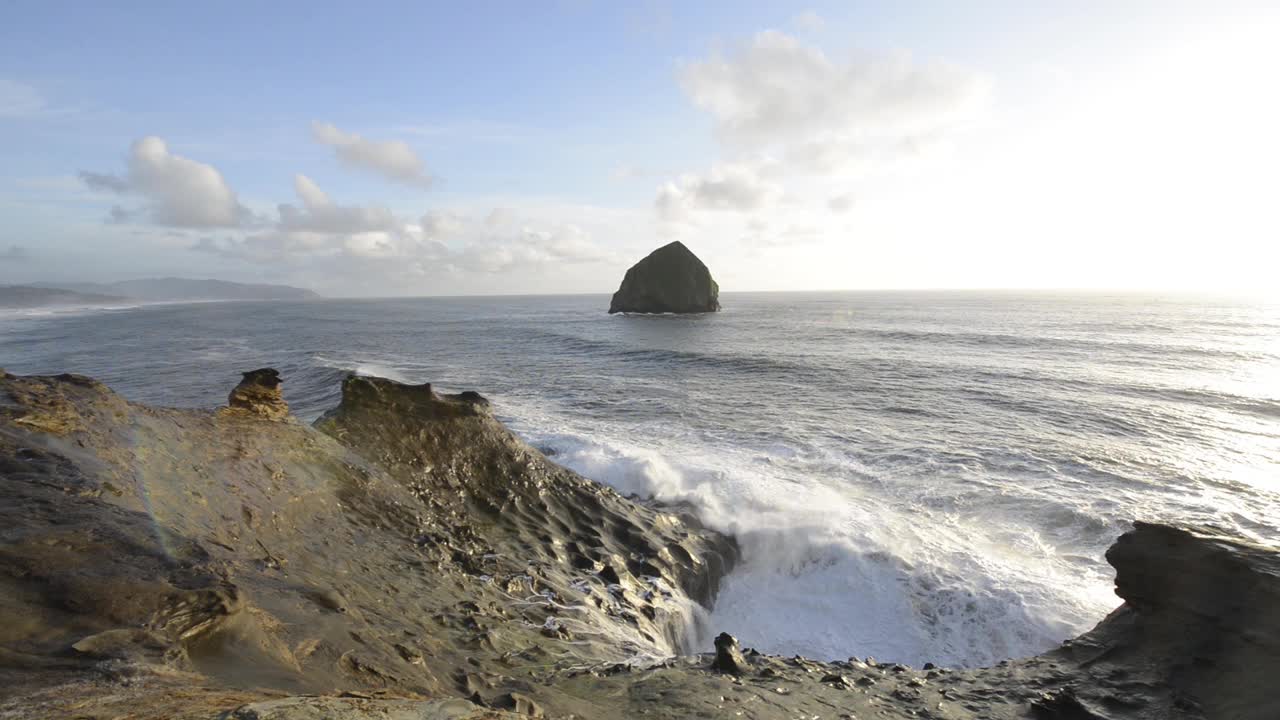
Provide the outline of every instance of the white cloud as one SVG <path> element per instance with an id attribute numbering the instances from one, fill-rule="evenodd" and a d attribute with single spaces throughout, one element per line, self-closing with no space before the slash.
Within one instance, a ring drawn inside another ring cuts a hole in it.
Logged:
<path id="1" fill-rule="evenodd" d="M 356 234 L 364 232 L 383 232 L 396 230 L 402 225 L 388 208 L 374 206 L 366 207 L 337 205 L 308 177 L 298 174 L 294 181 L 295 191 L 302 203 L 302 207 L 289 204 L 281 204 L 278 209 L 279 215 L 279 230 L 286 232 L 310 232 L 322 234 Z"/>
<path id="2" fill-rule="evenodd" d="M 830 197 L 827 202 L 827 206 L 832 212 L 843 213 L 849 211 L 856 205 L 856 199 L 853 193 L 847 193 Z"/>
<path id="3" fill-rule="evenodd" d="M 41 114 L 48 108 L 44 97 L 34 88 L 28 85 L 11 80 L 0 78 L 0 118 L 10 118 L 29 117 Z"/>
<path id="4" fill-rule="evenodd" d="M 425 237 L 441 240 L 446 240 L 454 237 L 461 233 L 465 226 L 465 218 L 456 212 L 444 211 L 431 211 L 424 215 L 419 222 Z"/>
<path id="5" fill-rule="evenodd" d="M 338 159 L 345 165 L 377 174 L 388 180 L 418 187 L 429 187 L 432 180 L 421 157 L 406 142 L 395 140 L 380 141 L 368 139 L 354 133 L 345 132 L 329 123 L 313 122 L 312 129 L 316 140 L 333 148 Z"/>
<path id="6" fill-rule="evenodd" d="M 660 187 L 654 206 L 662 221 L 692 221 L 700 211 L 752 211 L 788 207 L 793 218 L 846 211 L 852 207 L 853 195 L 829 197 L 832 183 L 850 184 L 877 171 L 908 166 L 926 150 L 946 146 L 950 135 L 962 128 L 982 110 L 991 89 L 982 75 L 942 61 L 917 61 L 907 53 L 857 54 L 844 58 L 830 57 L 824 50 L 780 31 L 769 29 L 729 49 L 683 65 L 679 73 L 680 85 L 692 104 L 712 116 L 725 159 L 705 173 L 686 174 Z M 806 13 L 792 20 L 794 26 L 815 30 L 821 23 L 816 14 Z M 801 233 L 779 233 L 774 238 L 800 238 Z"/>
<path id="7" fill-rule="evenodd" d="M 281 203 L 278 207 L 278 219 L 269 230 L 240 237 L 201 238 L 192 249 L 250 261 L 298 263 L 318 258 L 346 255 L 362 258 L 385 258 L 415 256 L 436 243 L 424 243 L 419 229 L 400 220 L 387 207 L 339 205 L 308 176 L 297 174 L 294 179 L 294 189 L 300 204 Z"/>
<path id="8" fill-rule="evenodd" d="M 427 213 L 416 223 L 403 221 L 386 207 L 341 206 L 308 177 L 297 174 L 294 187 L 301 205 L 280 204 L 278 220 L 270 230 L 241 237 L 202 237 L 190 248 L 229 259 L 261 263 L 275 263 L 302 268 L 328 268 L 335 272 L 384 273 L 390 278 L 420 277 L 438 273 L 500 273 L 518 269 L 533 269 L 550 264 L 575 264 L 610 260 L 614 257 L 594 243 L 586 231 L 574 224 L 537 222 L 523 217 L 512 209 L 500 208 L 479 215 L 439 209 Z"/>
<path id="9" fill-rule="evenodd" d="M 541 223 L 522 218 L 511 209 L 499 208 L 481 218 L 469 219 L 457 215 L 460 224 L 454 233 L 463 243 L 444 260 L 454 270 L 489 273 L 499 273 L 519 269 L 531 269 L 551 264 L 573 264 L 616 261 L 615 256 L 594 242 L 587 231 L 573 223 Z"/>
<path id="10" fill-rule="evenodd" d="M 81 171 L 80 178 L 90 189 L 139 196 L 146 202 L 146 212 L 156 224 L 175 227 L 206 228 L 240 226 L 249 216 L 248 210 L 240 204 L 235 193 L 217 169 L 213 166 L 170 153 L 164 139 L 149 135 L 131 145 L 126 176 Z M 123 217 L 128 212 L 120 208 L 112 215 Z"/>
<path id="11" fill-rule="evenodd" d="M 680 76 L 682 88 L 694 104 L 713 116 L 722 139 L 735 146 L 770 146 L 818 137 L 905 137 L 932 133 L 966 119 L 986 98 L 990 84 L 978 74 L 942 61 L 917 61 L 904 52 L 881 55 L 859 55 L 843 61 L 833 60 L 823 51 L 782 32 L 765 30 L 726 56 L 720 54 L 685 65 Z"/>
<path id="12" fill-rule="evenodd" d="M 659 190 L 655 205 L 661 218 L 670 221 L 687 220 L 693 213 L 705 210 L 747 212 L 760 209 L 777 200 L 782 194 L 781 187 L 761 177 L 754 168 L 741 164 L 727 164 L 714 167 L 704 175 L 687 174 L 662 186 Z"/>

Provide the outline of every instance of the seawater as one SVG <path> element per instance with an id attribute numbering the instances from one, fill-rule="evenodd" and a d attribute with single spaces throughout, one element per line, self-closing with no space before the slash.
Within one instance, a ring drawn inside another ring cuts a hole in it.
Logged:
<path id="1" fill-rule="evenodd" d="M 563 464 L 625 493 L 689 503 L 708 524 L 737 535 L 745 559 L 724 585 L 706 626 L 764 651 L 828 659 L 871 655 L 894 662 L 980 665 L 1042 651 L 1092 626 L 1119 603 L 1102 552 L 1135 519 L 1211 523 L 1266 542 L 1280 537 L 1280 303 L 1225 298 L 1105 293 L 856 292 L 724 294 L 722 313 L 697 316 L 608 316 L 605 296 L 462 298 L 166 305 L 0 314 L 0 366 L 17 373 L 78 372 L 99 378 L 130 399 L 169 406 L 212 407 L 222 403 L 243 370 L 269 365 L 281 369 L 294 411 L 309 420 L 337 403 L 343 374 L 355 372 L 484 393 L 514 430 Z"/>

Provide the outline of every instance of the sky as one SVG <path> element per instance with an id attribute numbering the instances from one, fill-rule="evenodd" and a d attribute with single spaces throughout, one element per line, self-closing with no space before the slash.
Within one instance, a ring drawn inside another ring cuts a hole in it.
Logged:
<path id="1" fill-rule="evenodd" d="M 661 244 L 680 239 L 704 260 L 725 291 L 920 288 L 1276 289 L 1280 151 L 1280 4 L 1247 1 L 875 2 L 614 2 L 106 3 L 8 0 L 0 10 L 0 284 L 179 276 L 300 285 L 334 296 L 613 292 L 627 267 Z"/>

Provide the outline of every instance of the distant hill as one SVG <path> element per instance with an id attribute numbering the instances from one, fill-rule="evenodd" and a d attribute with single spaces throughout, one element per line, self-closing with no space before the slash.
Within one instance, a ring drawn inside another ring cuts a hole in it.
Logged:
<path id="1" fill-rule="evenodd" d="M 114 296 L 146 301 L 254 300 L 303 300 L 321 297 L 313 291 L 289 286 L 264 284 L 247 284 L 215 280 L 186 279 L 169 277 L 134 280 L 109 283 L 35 283 L 36 287 L 55 289 L 79 293 Z"/>
<path id="2" fill-rule="evenodd" d="M 58 288 L 27 286 L 0 286 L 0 308 L 28 308 L 58 306 L 101 305 L 128 302 L 129 298 L 105 294 L 77 292 Z"/>

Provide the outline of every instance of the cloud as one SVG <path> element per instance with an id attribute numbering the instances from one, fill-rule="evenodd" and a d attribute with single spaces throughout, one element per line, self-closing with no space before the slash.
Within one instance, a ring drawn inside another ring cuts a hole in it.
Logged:
<path id="1" fill-rule="evenodd" d="M 149 135 L 133 143 L 129 153 L 127 174 L 123 176 L 82 171 L 79 178 L 92 190 L 140 196 L 147 202 L 146 212 L 154 223 L 165 226 L 195 228 L 239 227 L 252 215 L 239 202 L 235 193 L 218 170 L 213 166 L 170 153 L 165 140 Z"/>
<path id="2" fill-rule="evenodd" d="M 655 205 L 660 217 L 668 221 L 678 221 L 688 219 L 693 213 L 706 210 L 748 212 L 760 209 L 777 200 L 782 194 L 781 187 L 761 177 L 753 167 L 739 164 L 728 164 L 714 167 L 705 174 L 687 174 L 662 186 L 659 190 Z"/>
<path id="3" fill-rule="evenodd" d="M 301 207 L 290 204 L 280 204 L 278 208 L 279 218 L 279 229 L 284 232 L 310 232 L 322 234 L 353 234 L 367 232 L 385 232 L 394 231 L 402 225 L 388 208 L 375 206 L 365 207 L 336 205 L 309 177 L 297 174 L 294 181 L 295 191 L 302 203 Z"/>
<path id="4" fill-rule="evenodd" d="M 29 250 L 24 247 L 16 245 L 12 245 L 4 250 L 0 250 L 0 261 L 13 262 L 21 262 L 30 260 L 32 256 Z"/>
<path id="5" fill-rule="evenodd" d="M 129 224 L 136 220 L 138 213 L 127 209 L 119 205 L 113 205 L 110 210 L 106 222 L 109 224 Z"/>
<path id="6" fill-rule="evenodd" d="M 371 172 L 391 181 L 424 188 L 432 185 L 432 180 L 421 157 L 406 142 L 393 140 L 383 141 L 371 140 L 354 133 L 347 133 L 329 123 L 313 122 L 312 127 L 313 135 L 317 141 L 333 148 L 340 162 L 350 167 Z"/>
<path id="7" fill-rule="evenodd" d="M 613 255 L 596 245 L 583 229 L 573 224 L 563 224 L 545 229 L 524 225 L 512 232 L 476 235 L 459 251 L 447 259 L 450 265 L 461 270 L 490 273 L 498 273 L 556 263 L 572 264 L 613 260 Z"/>
<path id="8" fill-rule="evenodd" d="M 131 188 L 130 183 L 125 179 L 112 175 L 81 171 L 80 176 L 81 181 L 92 190 L 117 193 L 122 194 L 130 192 Z"/>
<path id="9" fill-rule="evenodd" d="M 299 204 L 282 203 L 277 206 L 278 218 L 268 230 L 241 237 L 200 238 L 191 249 L 227 257 L 260 262 L 301 262 L 311 258 L 344 255 L 359 257 L 392 257 L 413 254 L 420 244 L 420 235 L 387 208 L 379 206 L 351 206 L 338 204 L 309 177 L 299 174 L 294 177 L 294 188 Z"/>
<path id="10" fill-rule="evenodd" d="M 277 222 L 268 230 L 239 237 L 201 237 L 190 246 L 192 250 L 234 260 L 328 269 L 333 272 L 377 271 L 400 278 L 446 272 L 500 273 L 518 269 L 530 269 L 554 263 L 571 264 L 612 260 L 613 256 L 593 242 L 587 232 L 573 224 L 550 224 L 531 221 L 509 209 L 497 208 L 481 215 L 445 210 L 426 212 L 417 223 L 403 220 L 385 207 L 339 205 L 310 178 L 297 174 L 294 185 L 300 204 L 279 204 Z"/>
<path id="11" fill-rule="evenodd" d="M 718 133 L 727 143 L 749 147 L 794 142 L 815 137 L 905 137 L 936 132 L 967 118 L 989 95 L 989 82 L 980 75 L 944 61 L 919 62 L 903 52 L 880 55 L 857 55 L 847 60 L 834 60 L 822 51 L 778 30 L 759 32 L 750 41 L 733 49 L 727 56 L 719 54 L 685 65 L 680 74 L 680 84 L 692 103 L 715 118 Z"/>
<path id="12" fill-rule="evenodd" d="M 425 237 L 441 240 L 445 240 L 455 237 L 461 233 L 465 227 L 465 217 L 455 212 L 445 211 L 431 211 L 424 215 L 419 222 Z"/>
<path id="13" fill-rule="evenodd" d="M 849 211 L 856 205 L 856 197 L 851 193 L 841 194 L 828 199 L 827 206 L 832 212 L 843 213 Z"/>
<path id="14" fill-rule="evenodd" d="M 0 78 L 0 118 L 19 118 L 39 115 L 47 109 L 47 103 L 43 96 L 34 88 L 28 85 L 11 80 Z"/>
<path id="15" fill-rule="evenodd" d="M 908 53 L 856 54 L 838 58 L 785 32 L 768 29 L 728 49 L 682 65 L 677 77 L 690 103 L 710 115 L 724 155 L 708 172 L 686 174 L 660 187 L 654 205 L 659 218 L 669 223 L 691 220 L 704 211 L 755 211 L 783 204 L 798 212 L 845 212 L 853 206 L 852 196 L 829 199 L 829 185 L 863 179 L 874 172 L 907 165 L 926 151 L 947 146 L 948 138 L 981 112 L 990 93 L 990 82 L 979 74 L 943 61 L 918 61 Z M 816 14 L 806 13 L 791 21 L 796 26 L 812 30 L 821 24 Z M 798 233 L 783 233 L 774 237 L 800 237 Z"/>

